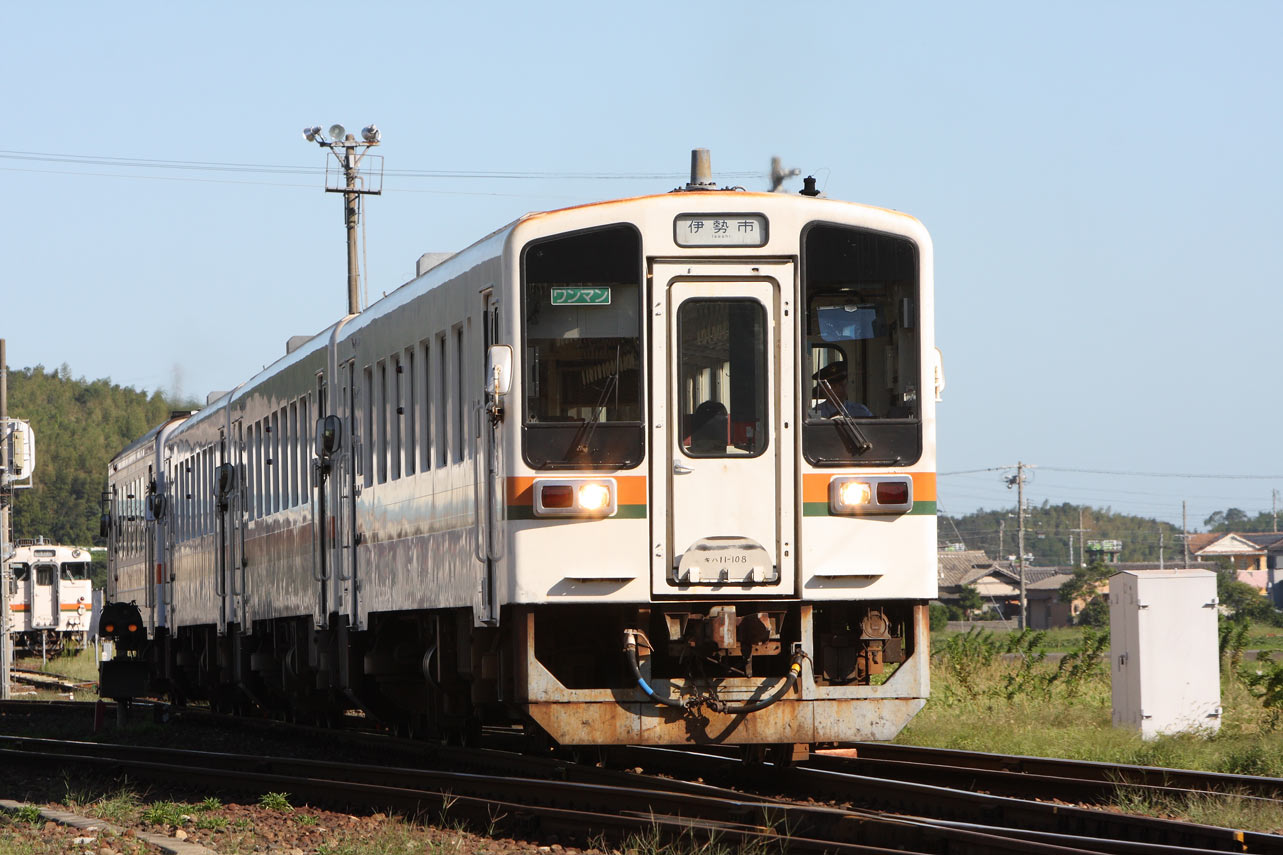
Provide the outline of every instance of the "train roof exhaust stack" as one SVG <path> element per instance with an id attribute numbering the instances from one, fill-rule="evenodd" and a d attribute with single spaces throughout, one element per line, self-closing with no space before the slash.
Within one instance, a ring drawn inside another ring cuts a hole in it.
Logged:
<path id="1" fill-rule="evenodd" d="M 703 148 L 692 149 L 691 156 L 691 179 L 684 189 L 688 191 L 713 190 L 717 189 L 716 183 L 712 179 L 710 150 Z"/>

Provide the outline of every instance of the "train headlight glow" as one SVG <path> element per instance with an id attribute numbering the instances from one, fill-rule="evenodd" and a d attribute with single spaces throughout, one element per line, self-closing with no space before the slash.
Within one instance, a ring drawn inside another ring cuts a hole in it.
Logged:
<path id="1" fill-rule="evenodd" d="M 614 479 L 536 479 L 533 486 L 534 512 L 535 517 L 577 517 L 596 518 L 613 516 L 617 512 L 616 485 Z"/>
<path id="2" fill-rule="evenodd" d="M 897 514 L 909 512 L 913 506 L 912 483 L 910 476 L 838 476 L 829 481 L 830 514 L 841 515 Z"/>
<path id="3" fill-rule="evenodd" d="M 599 511 L 610 504 L 611 494 L 607 486 L 597 483 L 588 483 L 579 488 L 579 507 L 586 511 Z"/>

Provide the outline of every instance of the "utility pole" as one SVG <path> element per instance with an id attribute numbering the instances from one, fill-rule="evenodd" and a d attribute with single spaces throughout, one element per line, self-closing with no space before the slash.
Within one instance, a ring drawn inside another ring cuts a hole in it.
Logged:
<path id="1" fill-rule="evenodd" d="M 1186 501 L 1182 500 L 1182 538 L 1184 558 L 1184 566 L 1187 570 L 1190 564 L 1190 560 L 1188 542 L 1189 537 L 1188 530 Z"/>
<path id="2" fill-rule="evenodd" d="M 1085 528 L 1084 521 L 1084 508 L 1080 506 L 1079 511 L 1079 527 L 1070 531 L 1079 534 L 1079 566 L 1086 566 L 1086 532 L 1089 530 Z M 1071 551 L 1071 565 L 1072 563 L 1072 549 Z"/>
<path id="3" fill-rule="evenodd" d="M 380 143 L 381 133 L 373 123 L 362 130 L 362 141 L 358 141 L 338 123 L 328 129 L 328 139 L 319 126 L 304 128 L 304 138 L 329 150 L 337 160 L 342 173 L 342 186 L 330 186 L 328 167 L 326 192 L 340 192 L 344 194 L 344 214 L 347 237 L 347 285 L 349 314 L 357 314 L 362 310 L 359 287 L 359 269 L 357 251 L 357 227 L 359 220 L 361 195 L 381 195 L 382 159 L 378 158 L 379 168 L 373 186 L 358 186 L 361 178 L 359 166 L 370 148 Z"/>
<path id="4" fill-rule="evenodd" d="M 1159 533 L 1159 557 L 1160 571 L 1165 569 L 1164 562 L 1164 548 L 1165 538 L 1164 540 L 1165 533 L 1160 526 Z"/>
<path id="5" fill-rule="evenodd" d="M 1272 490 L 1272 529 L 1273 533 L 1278 533 L 1278 508 L 1279 490 Z"/>
<path id="6" fill-rule="evenodd" d="M 1025 481 L 1024 469 L 1026 465 L 1018 461 L 1016 466 L 1017 474 L 1007 479 L 1007 487 L 1017 486 L 1018 504 L 1018 558 L 1019 580 L 1019 620 L 1018 625 L 1021 630 L 1027 628 L 1027 606 L 1025 560 L 1025 507 L 1023 495 L 1023 489 Z"/>
<path id="7" fill-rule="evenodd" d="M 10 560 L 12 552 L 10 541 L 10 507 L 12 492 L 10 485 L 9 432 L 7 401 L 7 365 L 4 339 L 0 339 L 0 700 L 9 700 L 11 696 L 10 675 L 12 652 L 10 629 Z"/>

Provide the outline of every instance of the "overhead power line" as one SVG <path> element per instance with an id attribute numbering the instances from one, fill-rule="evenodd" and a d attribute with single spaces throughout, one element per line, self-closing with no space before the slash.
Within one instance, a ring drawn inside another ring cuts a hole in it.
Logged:
<path id="1" fill-rule="evenodd" d="M 99 167 L 269 174 L 313 175 L 322 169 L 292 165 L 195 161 L 4 150 L 0 150 L 0 159 L 44 162 Z M 403 169 L 385 171 L 384 176 L 423 179 L 496 179 L 519 180 L 672 180 L 686 177 L 683 173 L 667 172 L 533 172 L 495 169 L 487 170 L 433 170 Z M 761 176 L 759 172 L 718 172 L 723 177 L 748 178 Z"/>
<path id="2" fill-rule="evenodd" d="M 1190 478 L 1214 480 L 1283 480 L 1283 474 L 1248 475 L 1193 473 L 1166 473 L 1069 468 L 1041 465 L 1038 468 L 1044 471 L 1113 476 L 1172 478 Z M 1017 467 L 1011 465 L 938 473 L 938 477 L 944 477 L 1010 470 Z"/>

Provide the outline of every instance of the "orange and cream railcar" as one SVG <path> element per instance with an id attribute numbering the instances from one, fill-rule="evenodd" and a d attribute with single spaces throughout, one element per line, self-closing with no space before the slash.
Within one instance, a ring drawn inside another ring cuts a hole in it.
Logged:
<path id="1" fill-rule="evenodd" d="M 93 593 L 91 577 L 92 560 L 89 548 L 50 544 L 39 540 L 18 540 L 10 562 L 11 588 L 9 594 L 10 624 L 15 650 L 39 654 L 59 652 L 69 642 L 83 647 L 87 640 L 93 609 Z"/>
<path id="2" fill-rule="evenodd" d="M 686 190 L 526 215 L 421 274 L 360 313 L 344 317 L 208 407 L 156 433 L 165 483 L 147 657 L 154 688 L 226 705 L 257 704 L 282 714 L 315 718 L 355 706 L 417 732 L 466 736 L 485 722 L 515 721 L 562 744 L 807 743 L 891 737 L 923 706 L 928 692 L 927 602 L 935 596 L 935 409 L 941 379 L 934 345 L 931 242 L 920 222 L 902 213 L 816 197 L 717 190 L 695 177 Z"/>

